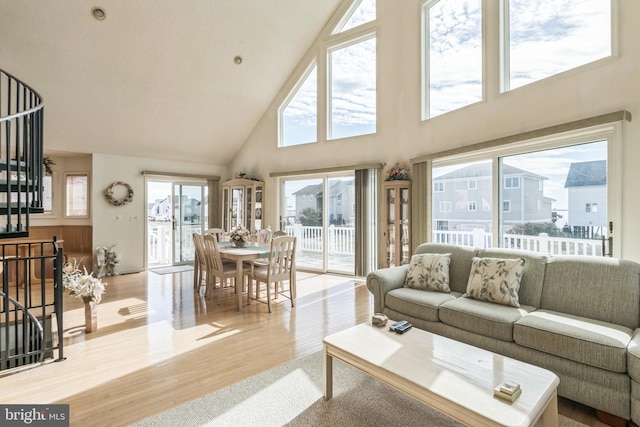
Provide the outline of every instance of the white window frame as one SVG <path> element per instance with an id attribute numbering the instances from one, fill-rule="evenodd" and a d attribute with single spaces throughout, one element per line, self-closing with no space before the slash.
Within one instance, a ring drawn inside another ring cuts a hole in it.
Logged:
<path id="1" fill-rule="evenodd" d="M 441 212 L 447 213 L 448 212 L 452 212 L 452 205 L 451 201 L 441 201 L 439 205 L 440 211 Z"/>
<path id="2" fill-rule="evenodd" d="M 445 183 L 443 182 L 434 182 L 433 185 L 433 191 L 436 192 L 444 192 L 445 190 Z"/>
<path id="3" fill-rule="evenodd" d="M 376 98 L 376 115 L 375 128 L 372 133 L 359 134 L 342 137 L 336 137 L 333 135 L 332 122 L 332 105 L 333 97 L 331 81 L 332 81 L 332 73 L 333 69 L 331 61 L 331 54 L 336 51 L 350 47 L 369 40 L 376 40 L 376 77 L 377 75 L 377 35 L 376 31 L 367 31 L 357 36 L 351 37 L 349 39 L 328 45 L 326 52 L 326 78 L 324 82 L 326 89 L 326 106 L 325 117 L 326 139 L 330 141 L 360 137 L 377 133 L 378 121 L 378 112 L 377 95 Z M 367 27 L 368 24 L 363 24 L 362 27 Z M 378 90 L 376 83 L 376 94 Z"/>
<path id="4" fill-rule="evenodd" d="M 504 179 L 504 188 L 507 189 L 519 189 L 520 187 L 520 183 L 521 177 L 517 176 L 505 176 Z M 514 183 L 517 179 L 517 185 L 514 185 Z"/>
<path id="5" fill-rule="evenodd" d="M 64 180 L 63 185 L 64 191 L 63 214 L 64 218 L 90 218 L 90 191 L 91 185 L 90 174 L 87 172 L 66 172 L 64 175 Z M 86 214 L 78 215 L 69 214 L 67 207 L 68 207 L 68 200 L 70 196 L 68 192 L 68 187 L 67 182 L 70 177 L 78 177 L 83 175 L 87 180 L 87 191 L 85 196 L 86 204 Z"/>
<path id="6" fill-rule="evenodd" d="M 502 206 L 503 208 L 503 212 L 507 213 L 511 212 L 511 201 L 509 200 L 503 200 Z"/>
<path id="7" fill-rule="evenodd" d="M 422 93 L 421 117 L 424 122 L 438 116 L 433 116 L 430 107 L 431 98 L 429 73 L 430 61 L 428 52 L 430 44 L 429 23 L 429 9 L 437 3 L 444 0 L 424 0 L 421 6 L 421 95 Z M 482 0 L 481 12 L 482 30 L 482 66 L 482 87 L 480 100 L 460 107 L 444 113 L 446 114 L 452 111 L 457 111 L 462 109 L 469 108 L 479 103 L 485 102 L 487 97 L 486 86 L 487 75 L 486 68 L 487 47 L 486 43 L 487 33 L 487 7 L 484 0 Z"/>
<path id="8" fill-rule="evenodd" d="M 298 93 L 314 69 L 316 70 L 316 75 L 317 85 L 319 85 L 318 65 L 315 59 L 307 66 L 304 72 L 283 101 L 278 109 L 278 125 L 277 132 L 278 130 L 277 140 L 278 147 L 289 147 L 310 144 L 318 141 L 319 139 L 318 133 L 320 127 L 319 110 L 318 106 L 319 102 L 319 92 L 317 87 L 316 90 L 316 140 L 297 144 L 284 144 L 284 124 L 283 115 L 286 109 Z"/>
<path id="9" fill-rule="evenodd" d="M 613 237 L 613 254 L 617 257 L 622 257 L 623 239 L 628 238 L 620 230 L 622 223 L 622 185 L 622 121 L 607 123 L 546 136 L 464 153 L 428 160 L 429 177 L 435 164 L 446 166 L 470 162 L 491 160 L 493 164 L 492 206 L 494 207 L 492 217 L 493 242 L 500 242 L 500 216 L 502 206 L 500 196 L 498 159 L 511 155 L 521 154 L 534 151 L 559 148 L 601 140 L 606 140 L 608 149 L 607 160 L 608 164 L 607 173 L 607 221 L 617 224 L 609 234 Z M 431 215 L 427 223 L 427 240 L 432 238 L 433 219 Z M 429 202 L 432 196 L 428 196 Z"/>
<path id="10" fill-rule="evenodd" d="M 477 180 L 469 180 L 467 184 L 467 189 L 470 190 L 476 190 L 477 188 Z"/>
<path id="11" fill-rule="evenodd" d="M 510 39 L 509 22 L 510 18 L 509 5 L 509 0 L 500 0 L 500 92 L 504 93 L 530 86 L 543 81 L 560 78 L 568 74 L 579 72 L 586 67 L 592 66 L 592 64 L 610 60 L 618 57 L 619 44 L 618 37 L 619 31 L 618 18 L 618 0 L 611 0 L 611 51 L 610 55 L 557 73 L 513 89 L 511 89 L 511 83 L 510 76 L 511 72 L 510 67 L 511 60 L 510 55 Z"/>
<path id="12" fill-rule="evenodd" d="M 473 211 L 473 212 L 477 211 L 477 202 L 475 201 L 468 201 L 467 204 L 467 210 L 469 211 Z"/>

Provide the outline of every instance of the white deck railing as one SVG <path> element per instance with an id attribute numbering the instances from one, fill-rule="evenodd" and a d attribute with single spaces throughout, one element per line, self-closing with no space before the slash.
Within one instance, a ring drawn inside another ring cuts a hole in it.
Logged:
<path id="1" fill-rule="evenodd" d="M 541 233 L 537 236 L 518 235 L 508 234 L 503 235 L 501 247 L 506 248 L 527 250 L 544 253 L 551 255 L 575 255 L 602 256 L 602 244 L 601 240 L 594 240 L 558 237 L 550 237 L 545 233 Z M 466 246 L 471 246 L 479 248 L 488 248 L 492 247 L 492 234 L 480 229 L 476 229 L 472 231 L 443 231 L 439 230 L 433 232 L 433 241 L 439 243 L 448 243 Z"/>
<path id="2" fill-rule="evenodd" d="M 600 240 L 593 240 L 557 237 L 549 237 L 545 232 L 537 236 L 533 236 L 506 234 L 501 238 L 501 247 L 534 251 L 554 255 L 577 255 L 602 256 L 602 245 Z M 171 223 L 150 223 L 148 229 L 148 264 L 171 264 L 172 231 Z M 445 243 L 482 248 L 492 248 L 492 234 L 480 229 L 469 231 L 434 231 L 432 242 Z M 288 235 L 297 237 L 298 252 L 323 253 L 323 226 L 304 226 L 297 224 L 291 226 L 287 226 L 285 230 Z M 328 227 L 327 250 L 328 255 L 353 255 L 355 251 L 355 227 L 340 227 L 332 225 Z M 192 236 L 192 232 L 200 230 L 199 226 L 194 226 L 193 230 L 185 229 L 182 242 L 183 259 L 188 259 L 189 254 L 194 252 Z"/>

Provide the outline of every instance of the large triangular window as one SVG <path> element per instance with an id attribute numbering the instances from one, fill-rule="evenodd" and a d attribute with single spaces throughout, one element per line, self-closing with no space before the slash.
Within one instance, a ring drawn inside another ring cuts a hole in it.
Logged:
<path id="1" fill-rule="evenodd" d="M 349 11 L 340 22 L 334 31 L 334 34 L 340 33 L 372 21 L 376 20 L 376 0 L 361 0 L 354 2 Z"/>
<path id="2" fill-rule="evenodd" d="M 317 67 L 314 63 L 309 69 L 297 86 L 289 100 L 282 109 L 281 114 L 281 119 L 280 138 L 282 146 L 287 146 L 303 144 L 317 141 Z"/>

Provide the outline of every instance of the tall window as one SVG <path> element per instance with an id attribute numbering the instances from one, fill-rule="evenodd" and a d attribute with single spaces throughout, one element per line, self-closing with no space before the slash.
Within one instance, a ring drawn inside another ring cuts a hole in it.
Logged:
<path id="1" fill-rule="evenodd" d="M 445 192 L 432 191 L 432 240 L 436 242 L 451 243 L 482 248 L 499 247 L 531 250 L 549 254 L 602 255 L 602 238 L 609 238 L 609 223 L 614 217 L 609 203 L 614 185 L 610 180 L 609 156 L 614 150 L 615 126 L 606 125 L 590 130 L 548 137 L 533 141 L 523 141 L 512 145 L 488 149 L 477 153 L 466 153 L 458 159 L 454 157 L 432 161 L 433 190 L 436 183 L 444 183 Z M 455 209 L 450 213 L 443 210 L 443 202 L 451 200 Z M 467 184 L 470 177 L 478 179 L 477 189 L 470 189 Z M 493 181 L 503 184 L 493 186 Z M 446 221 L 447 228 L 440 226 Z"/>
<path id="2" fill-rule="evenodd" d="M 74 174 L 65 174 L 65 217 L 88 217 L 88 173 L 78 173 Z"/>
<path id="3" fill-rule="evenodd" d="M 376 38 L 371 38 L 330 51 L 330 65 L 331 85 L 330 110 L 331 114 L 329 139 L 335 139 L 372 133 L 376 132 Z"/>
<path id="4" fill-rule="evenodd" d="M 426 90 L 424 118 L 433 117 L 482 100 L 483 91 L 482 86 L 483 77 L 482 72 L 482 0 L 439 0 L 429 2 L 425 5 L 423 20 L 426 32 L 425 61 L 425 86 Z"/>
<path id="5" fill-rule="evenodd" d="M 608 56 L 612 55 L 611 34 L 611 0 L 505 0 L 505 16 L 508 38 L 505 43 L 508 47 L 505 63 L 507 80 L 504 84 L 506 90 L 513 89 L 562 72 Z"/>
<path id="6" fill-rule="evenodd" d="M 334 27 L 332 32 L 326 35 L 322 41 L 324 47 L 316 57 L 309 61 L 311 65 L 283 102 L 279 110 L 278 119 L 279 132 L 278 146 L 283 147 L 326 140 L 338 139 L 373 133 L 376 133 L 377 112 L 376 97 L 376 0 L 352 0 L 351 5 Z M 327 107 L 318 110 L 319 105 Z"/>
<path id="7" fill-rule="evenodd" d="M 281 112 L 281 131 L 280 140 L 282 146 L 288 146 L 302 144 L 317 141 L 317 67 L 315 63 L 304 77 L 302 83 L 298 86 L 296 91 Z"/>

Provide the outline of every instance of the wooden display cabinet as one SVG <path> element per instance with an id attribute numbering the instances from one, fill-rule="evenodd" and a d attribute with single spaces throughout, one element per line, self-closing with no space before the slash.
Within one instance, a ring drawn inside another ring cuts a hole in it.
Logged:
<path id="1" fill-rule="evenodd" d="M 411 208 L 410 203 L 411 182 L 406 180 L 383 181 L 383 219 L 382 223 L 383 231 L 383 250 L 380 257 L 381 268 L 398 266 L 408 264 L 411 256 L 410 221 Z"/>
<path id="2" fill-rule="evenodd" d="M 227 233 L 233 228 L 241 224 L 248 228 L 252 233 L 256 233 L 263 228 L 263 222 L 264 214 L 263 210 L 264 182 L 248 179 L 240 178 L 227 181 L 222 184 L 222 226 Z"/>

